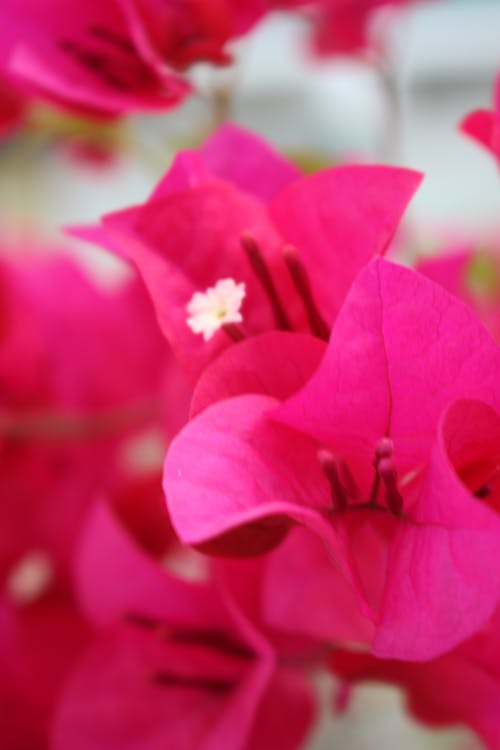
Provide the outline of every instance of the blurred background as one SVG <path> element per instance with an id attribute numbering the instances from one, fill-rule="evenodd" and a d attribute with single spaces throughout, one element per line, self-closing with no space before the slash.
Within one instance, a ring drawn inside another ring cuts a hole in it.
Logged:
<path id="1" fill-rule="evenodd" d="M 490 106 L 493 80 L 499 60 L 500 3 L 496 0 L 429 0 L 402 9 L 383 26 L 385 55 L 383 76 L 369 61 L 342 57 L 316 59 L 308 48 L 308 24 L 276 12 L 234 47 L 235 65 L 230 69 L 215 70 L 198 66 L 192 73 L 199 93 L 171 113 L 129 118 L 125 124 L 104 126 L 98 131 L 42 108 L 34 114 L 28 129 L 1 145 L 0 195 L 2 224 L 15 234 L 29 231 L 54 237 L 62 223 L 92 220 L 106 211 L 143 200 L 177 149 L 197 144 L 219 119 L 228 118 L 260 133 L 311 168 L 345 160 L 383 161 L 417 168 L 427 175 L 410 211 L 420 250 L 430 250 L 442 235 L 496 231 L 498 186 L 494 160 L 457 131 L 457 124 L 469 110 Z M 92 143 L 63 149 L 52 148 L 56 139 L 69 134 L 76 141 L 87 138 Z M 372 32 L 376 35 L 384 19 L 375 19 Z"/>

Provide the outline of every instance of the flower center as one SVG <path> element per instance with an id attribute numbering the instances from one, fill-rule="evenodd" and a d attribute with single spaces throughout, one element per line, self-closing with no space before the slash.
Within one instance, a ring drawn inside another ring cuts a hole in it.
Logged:
<path id="1" fill-rule="evenodd" d="M 188 315 L 186 322 L 190 329 L 196 334 L 202 334 L 205 341 L 210 340 L 217 331 L 229 325 L 237 324 L 242 322 L 241 306 L 246 293 L 245 283 L 236 283 L 232 278 L 225 278 L 218 281 L 214 286 L 207 289 L 204 293 L 198 291 L 193 295 L 186 308 Z"/>
<path id="2" fill-rule="evenodd" d="M 329 327 L 323 318 L 316 304 L 312 291 L 309 277 L 296 249 L 293 245 L 285 244 L 282 250 L 284 262 L 293 284 L 302 302 L 312 333 L 316 336 L 327 341 L 329 337 Z M 241 244 L 253 272 L 267 297 L 275 318 L 277 328 L 281 330 L 292 330 L 293 328 L 284 305 L 278 293 L 265 258 L 254 236 L 247 232 L 241 235 Z"/>
<path id="3" fill-rule="evenodd" d="M 402 516 L 404 501 L 398 487 L 398 480 L 396 467 L 393 456 L 393 444 L 390 438 L 384 437 L 376 445 L 373 464 L 374 475 L 372 484 L 368 498 L 359 500 L 360 493 L 355 481 L 347 465 L 343 460 L 336 457 L 328 450 L 319 450 L 318 457 L 321 468 L 330 485 L 333 507 L 333 511 L 343 511 L 351 509 L 369 509 L 387 511 L 396 516 Z M 386 504 L 380 504 L 381 489 L 383 489 L 383 499 Z"/>
<path id="4" fill-rule="evenodd" d="M 186 307 L 188 316 L 186 322 L 190 329 L 196 334 L 202 334 L 205 341 L 209 341 L 218 330 L 223 329 L 233 340 L 240 341 L 246 335 L 237 324 L 243 321 L 240 309 L 246 293 L 246 288 L 243 282 L 237 283 L 231 278 L 221 279 L 204 292 L 195 292 Z M 259 283 L 271 308 L 276 326 L 278 330 L 292 331 L 293 327 L 286 305 L 281 298 L 275 284 L 267 261 L 255 237 L 250 232 L 245 232 L 240 237 L 241 245 L 254 276 Z M 312 291 L 308 274 L 294 245 L 285 244 L 282 250 L 282 257 L 293 285 L 302 302 L 311 331 L 317 337 L 328 342 L 330 331 L 317 306 Z"/>

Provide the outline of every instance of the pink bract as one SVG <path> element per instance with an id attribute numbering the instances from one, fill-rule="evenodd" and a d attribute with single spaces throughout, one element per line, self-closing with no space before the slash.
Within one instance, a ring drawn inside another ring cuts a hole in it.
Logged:
<path id="1" fill-rule="evenodd" d="M 338 167 L 306 177 L 297 176 L 296 170 L 259 139 L 233 126 L 224 126 L 200 151 L 180 153 L 166 176 L 145 204 L 103 218 L 104 242 L 135 263 L 153 300 L 160 326 L 184 368 L 194 377 L 218 354 L 233 343 L 223 329 L 207 342 L 189 329 L 186 308 L 195 292 L 204 292 L 225 277 L 247 286 L 242 309 L 244 331 L 247 336 L 278 328 L 310 332 L 325 337 L 358 270 L 375 255 L 384 253 L 396 230 L 402 214 L 422 177 L 410 170 L 379 166 Z M 266 267 L 287 318 L 278 315 L 271 297 L 248 258 L 249 242 Z M 289 271 L 291 262 L 300 263 L 317 309 L 313 323 Z M 99 238 L 99 231 L 92 228 L 88 238 Z M 290 250 L 290 242 L 299 250 Z M 82 237 L 86 231 L 75 230 Z"/>
<path id="2" fill-rule="evenodd" d="M 132 14 L 133 2 L 123 4 L 130 7 L 130 13 L 125 13 L 119 2 L 108 0 L 103 3 L 90 2 L 79 6 L 69 15 L 64 0 L 51 0 L 41 5 L 31 0 L 24 0 L 20 3 L 7 2 L 5 6 L 2 36 L 4 69 L 20 87 L 32 96 L 41 97 L 68 108 L 90 114 L 107 115 L 119 115 L 130 111 L 163 109 L 176 105 L 189 92 L 189 86 L 166 62 L 161 66 L 153 53 L 148 57 L 146 53 L 152 48 L 143 24 L 137 26 L 137 14 Z"/>
<path id="3" fill-rule="evenodd" d="M 312 718 L 312 705 L 309 689 L 301 676 L 289 669 L 277 670 L 273 650 L 262 634 L 257 631 L 226 590 L 211 582 L 195 584 L 175 578 L 136 547 L 104 506 L 97 506 L 84 531 L 77 568 L 78 588 L 84 609 L 98 629 L 95 640 L 77 667 L 67 686 L 54 722 L 53 745 L 57 750 L 71 749 L 109 748 L 111 743 L 136 750 L 155 750 L 166 746 L 186 750 L 216 750 L 221 747 L 237 750 L 279 749 L 295 750 L 300 744 Z M 289 718 L 286 722 L 280 720 L 284 710 Z"/>
<path id="4" fill-rule="evenodd" d="M 240 395 L 215 403 L 193 419 L 173 442 L 165 463 L 165 489 L 174 524 L 184 542 L 232 554 L 254 554 L 279 543 L 293 523 L 303 524 L 320 535 L 358 597 L 361 613 L 376 625 L 372 648 L 379 655 L 414 660 L 428 659 L 454 646 L 479 629 L 497 606 L 498 574 L 494 561 L 500 528 L 494 487 L 483 488 L 495 466 L 500 399 L 499 379 L 500 353 L 471 310 L 421 275 L 377 258 L 356 279 L 339 314 L 320 366 L 300 391 L 279 406 L 271 387 L 270 395 Z M 471 473 L 470 465 L 479 463 L 478 473 Z"/>
<path id="5" fill-rule="evenodd" d="M 0 268 L 2 292 L 0 366 L 2 389 L 0 397 L 0 480 L 2 537 L 0 547 L 0 573 L 2 577 L 34 550 L 48 555 L 56 570 L 56 577 L 68 575 L 67 567 L 83 513 L 98 487 L 115 488 L 129 471 L 122 467 L 122 452 L 127 441 L 142 431 L 154 428 L 163 433 L 174 432 L 180 424 L 181 391 L 172 413 L 165 415 L 162 400 L 168 367 L 165 348 L 142 288 L 135 280 L 112 292 L 97 288 L 68 257 L 22 254 L 17 261 L 3 261 Z M 65 307 L 60 306 L 60 298 L 66 298 Z"/>
<path id="6" fill-rule="evenodd" d="M 227 0 L 195 0 L 189 3 L 155 0 L 108 0 L 81 4 L 68 15 L 65 0 L 49 0 L 41 5 L 33 0 L 7 1 L 3 10 L 0 61 L 3 70 L 28 97 L 46 99 L 58 105 L 95 116 L 117 116 L 140 110 L 162 110 L 178 105 L 191 90 L 191 85 L 183 73 L 190 64 L 207 61 L 217 64 L 228 63 L 231 59 L 224 47 L 228 41 L 244 32 L 258 20 L 265 10 L 261 3 L 247 2 L 232 3 Z"/>

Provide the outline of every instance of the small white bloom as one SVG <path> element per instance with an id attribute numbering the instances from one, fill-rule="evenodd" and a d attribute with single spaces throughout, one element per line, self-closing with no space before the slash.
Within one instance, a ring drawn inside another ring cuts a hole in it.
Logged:
<path id="1" fill-rule="evenodd" d="M 219 280 L 216 285 L 207 289 L 204 293 L 196 292 L 191 299 L 186 308 L 188 315 L 187 324 L 194 333 L 203 335 L 204 340 L 208 341 L 220 328 L 229 323 L 239 323 L 243 320 L 240 310 L 246 292 L 245 283 L 237 283 L 231 278 Z"/>
<path id="2" fill-rule="evenodd" d="M 11 571 L 7 580 L 7 591 L 15 602 L 19 604 L 27 604 L 35 600 L 45 593 L 52 581 L 54 573 L 52 563 L 50 559 L 44 552 L 34 551 L 20 560 Z"/>

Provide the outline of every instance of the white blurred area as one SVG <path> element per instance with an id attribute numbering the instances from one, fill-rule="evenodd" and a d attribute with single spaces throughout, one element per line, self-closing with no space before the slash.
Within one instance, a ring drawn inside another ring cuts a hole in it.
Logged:
<path id="1" fill-rule="evenodd" d="M 341 715 L 332 714 L 329 703 L 331 699 L 329 692 L 324 688 L 325 697 L 323 714 L 324 720 L 318 727 L 306 750 L 483 750 L 482 746 L 476 739 L 471 732 L 459 729 L 433 730 L 410 720 L 405 709 L 404 696 L 395 688 L 370 682 L 356 689 L 347 712 Z"/>
<path id="2" fill-rule="evenodd" d="M 98 168 L 75 162 L 57 150 L 41 149 L 38 140 L 17 139 L 0 147 L 0 236 L 32 242 L 40 239 L 71 245 L 87 266 L 108 276 L 115 267 L 113 259 L 64 239 L 59 227 L 72 223 L 95 222 L 102 213 L 144 200 L 166 168 L 176 150 L 194 145 L 207 133 L 225 106 L 231 119 L 264 135 L 280 148 L 324 163 L 351 159 L 386 162 L 414 167 L 426 173 L 425 181 L 409 212 L 419 248 L 432 248 L 442 236 L 468 234 L 479 239 L 500 227 L 500 178 L 492 158 L 456 130 L 459 120 L 472 109 L 490 106 L 493 80 L 500 61 L 500 0 L 433 0 L 401 13 L 390 27 L 385 84 L 374 66 L 345 59 L 318 61 L 307 51 L 307 25 L 277 14 L 236 46 L 237 68 L 214 75 L 200 69 L 195 75 L 203 92 L 173 114 L 134 118 L 127 127 L 125 155 L 109 168 Z M 427 750 L 472 750 L 479 747 L 468 733 L 431 732 L 408 721 L 402 700 L 393 689 L 368 687 L 360 689 L 348 714 L 339 718 L 327 717 L 311 741 L 309 750 Z M 214 93 L 220 107 L 213 107 Z"/>

